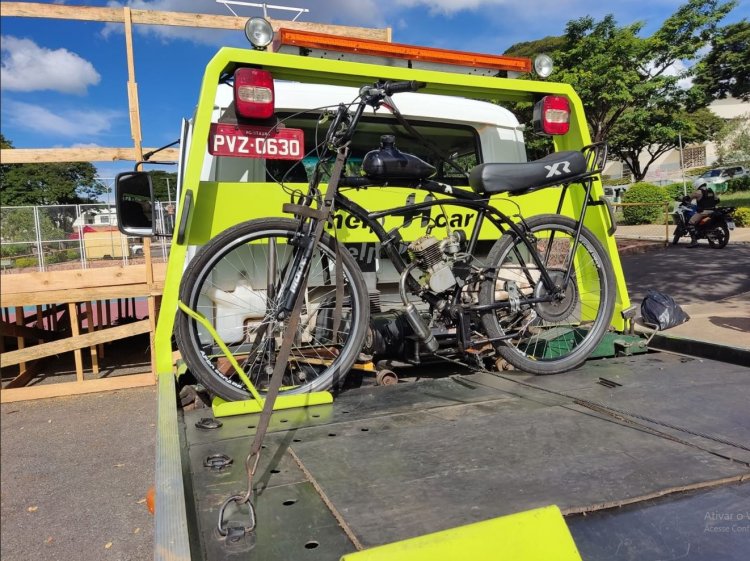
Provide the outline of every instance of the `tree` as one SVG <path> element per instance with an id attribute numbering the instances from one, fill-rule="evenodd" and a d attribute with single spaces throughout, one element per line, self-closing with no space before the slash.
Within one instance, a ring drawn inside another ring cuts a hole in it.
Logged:
<path id="1" fill-rule="evenodd" d="M 730 95 L 744 101 L 750 101 L 750 22 L 744 20 L 724 27 L 711 39 L 711 51 L 696 65 L 694 82 L 695 86 L 703 95 L 704 103 L 713 99 L 721 99 Z"/>
<path id="2" fill-rule="evenodd" d="M 582 99 L 593 141 L 609 141 L 613 153 L 619 156 L 634 172 L 636 179 L 641 179 L 655 158 L 677 145 L 678 132 L 686 139 L 688 131 L 700 132 L 707 129 L 694 126 L 694 119 L 701 118 L 702 113 L 692 117 L 685 114 L 685 107 L 700 108 L 706 103 L 690 103 L 700 97 L 683 90 L 677 83 L 690 72 L 674 73 L 676 62 L 695 60 L 699 52 L 715 34 L 718 23 L 735 5 L 734 1 L 722 3 L 717 0 L 689 0 L 664 22 L 651 37 L 640 37 L 643 24 L 637 23 L 622 28 L 610 14 L 598 22 L 589 16 L 568 22 L 564 37 L 554 37 L 513 45 L 505 54 L 530 56 L 543 51 L 552 54 L 556 67 L 550 79 L 570 83 Z M 654 154 L 642 167 L 637 156 L 647 148 Z M 516 109 L 523 118 L 530 122 L 530 108 L 519 104 Z M 531 147 L 548 151 L 549 145 L 532 140 Z"/>
<path id="3" fill-rule="evenodd" d="M 564 37 L 560 36 L 548 36 L 541 39 L 517 43 L 508 48 L 504 54 L 508 56 L 525 57 L 533 59 L 540 54 L 548 54 L 555 60 L 555 54 L 559 52 L 564 45 L 565 41 Z"/>
<path id="4" fill-rule="evenodd" d="M 565 43 L 560 53 L 560 70 L 552 76 L 573 85 L 583 102 L 594 141 L 606 140 L 613 129 L 629 111 L 647 107 L 666 111 L 665 104 L 677 108 L 686 102 L 686 94 L 678 87 L 678 80 L 688 73 L 674 75 L 671 71 L 677 62 L 696 60 L 700 49 L 705 46 L 716 31 L 717 24 L 735 6 L 735 2 L 721 3 L 717 0 L 690 0 L 667 19 L 651 37 L 644 38 L 638 37 L 643 25 L 639 23 L 619 28 L 611 14 L 597 23 L 589 16 L 569 22 L 566 28 Z"/>
<path id="5" fill-rule="evenodd" d="M 78 204 L 94 201 L 96 197 L 106 191 L 106 186 L 98 180 L 95 166 L 87 162 L 76 162 L 73 163 L 23 164 L 5 164 L 0 167 L 0 205 L 10 206 L 29 205 Z M 3 148 L 13 148 L 12 143 L 0 134 L 0 142 Z"/>
<path id="6" fill-rule="evenodd" d="M 640 181 L 644 178 L 650 167 L 658 158 L 679 146 L 680 136 L 684 144 L 713 140 L 723 125 L 723 120 L 704 108 L 692 114 L 664 102 L 661 106 L 633 108 L 626 111 L 620 121 L 612 130 L 608 138 L 610 148 L 630 170 L 635 180 Z"/>
<path id="7" fill-rule="evenodd" d="M 718 162 L 723 165 L 739 162 L 745 162 L 750 161 L 750 112 L 736 118 L 728 120 L 716 136 Z"/>
<path id="8" fill-rule="evenodd" d="M 160 201 L 174 201 L 176 197 L 177 178 L 177 174 L 173 172 L 168 172 L 161 170 L 154 170 L 149 172 L 150 176 L 151 176 L 155 200 Z"/>

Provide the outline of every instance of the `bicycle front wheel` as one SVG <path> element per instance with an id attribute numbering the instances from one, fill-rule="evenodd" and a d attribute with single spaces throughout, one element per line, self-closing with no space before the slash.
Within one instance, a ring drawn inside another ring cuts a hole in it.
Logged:
<path id="1" fill-rule="evenodd" d="M 289 274 L 295 252 L 299 251 L 294 241 L 299 222 L 286 219 L 259 219 L 231 227 L 202 247 L 186 269 L 180 288 L 180 302 L 205 318 L 215 333 L 184 312 L 178 312 L 175 337 L 184 360 L 192 373 L 212 392 L 229 401 L 248 399 L 250 394 L 242 377 L 215 339 L 219 337 L 256 389 L 262 392 L 267 388 L 288 322 L 276 319 L 283 279 Z M 336 252 L 336 241 L 324 233 L 313 254 L 299 323 L 280 392 L 292 394 L 328 389 L 342 380 L 358 357 L 369 321 L 369 305 L 366 287 L 360 271 L 348 251 L 342 247 Z M 338 265 L 343 273 L 343 296 L 340 300 L 340 313 L 336 315 L 336 271 Z"/>
<path id="2" fill-rule="evenodd" d="M 601 244 L 588 229 L 583 227 L 577 248 L 573 252 L 576 224 L 572 219 L 556 215 L 543 215 L 527 220 L 533 242 L 530 247 L 508 232 L 497 241 L 487 257 L 487 264 L 494 272 L 480 285 L 479 302 L 483 305 L 505 304 L 499 308 L 483 313 L 482 323 L 488 337 L 495 340 L 495 348 L 509 363 L 522 370 L 535 374 L 556 374 L 575 368 L 593 352 L 609 327 L 615 303 L 615 282 L 611 261 Z M 525 300 L 543 300 L 551 295 L 541 279 L 541 274 L 531 257 L 531 251 L 536 252 L 555 285 L 562 288 L 568 264 L 572 263 L 571 276 L 566 288 L 552 300 L 526 304 Z"/>

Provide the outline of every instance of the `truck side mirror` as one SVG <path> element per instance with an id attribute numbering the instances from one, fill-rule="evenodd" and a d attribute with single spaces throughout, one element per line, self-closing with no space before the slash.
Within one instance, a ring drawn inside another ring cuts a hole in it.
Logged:
<path id="1" fill-rule="evenodd" d="M 123 234 L 142 237 L 154 235 L 154 200 L 152 182 L 149 173 L 136 171 L 121 173 L 116 177 L 116 209 L 118 220 L 118 228 Z"/>

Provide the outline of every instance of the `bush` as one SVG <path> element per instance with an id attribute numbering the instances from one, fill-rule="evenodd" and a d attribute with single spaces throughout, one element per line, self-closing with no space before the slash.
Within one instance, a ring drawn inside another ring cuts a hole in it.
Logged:
<path id="1" fill-rule="evenodd" d="M 13 257 L 25 254 L 31 252 L 31 246 L 27 244 L 4 244 L 0 246 L 0 256 L 5 257 Z"/>
<path id="2" fill-rule="evenodd" d="M 737 208 L 733 214 L 734 222 L 737 227 L 750 227 L 750 208 L 741 207 L 743 208 Z"/>
<path id="3" fill-rule="evenodd" d="M 35 257 L 20 257 L 15 260 L 15 267 L 19 268 L 36 267 L 38 266 L 38 259 Z"/>
<path id="4" fill-rule="evenodd" d="M 666 198 L 671 201 L 677 198 L 681 198 L 684 192 L 683 183 L 673 183 L 661 187 L 664 190 Z M 688 195 L 694 190 L 690 184 L 686 184 L 685 189 Z"/>
<path id="5" fill-rule="evenodd" d="M 750 191 L 750 174 L 745 176 L 739 177 L 728 181 L 728 192 L 732 193 L 742 191 Z"/>
<path id="6" fill-rule="evenodd" d="M 627 206 L 623 207 L 623 219 L 625 224 L 630 225 L 656 223 L 664 221 L 664 208 L 663 203 L 669 200 L 667 193 L 664 189 L 655 185 L 647 183 L 636 183 L 627 190 L 623 197 L 623 203 L 635 203 L 646 204 L 649 206 Z"/>

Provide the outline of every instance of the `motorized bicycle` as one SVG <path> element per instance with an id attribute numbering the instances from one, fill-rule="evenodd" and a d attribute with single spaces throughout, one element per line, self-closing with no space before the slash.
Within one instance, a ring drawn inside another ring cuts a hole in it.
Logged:
<path id="1" fill-rule="evenodd" d="M 408 130 L 391 97 L 395 93 L 419 90 L 424 84 L 408 81 L 379 83 L 362 87 L 355 101 L 337 106 L 323 141 L 315 148 L 318 158 L 306 191 L 293 191 L 283 210 L 296 219 L 270 218 L 251 220 L 228 229 L 202 246 L 185 270 L 180 289 L 180 303 L 189 313 L 178 313 L 175 338 L 189 369 L 211 392 L 230 400 L 246 399 L 245 376 L 263 392 L 278 364 L 285 364 L 281 392 L 300 393 L 336 387 L 363 353 L 374 358 L 397 354 L 399 359 L 416 364 L 425 356 L 469 359 L 476 363 L 497 352 L 513 366 L 535 374 L 556 374 L 579 366 L 594 350 L 609 327 L 615 303 L 615 277 L 609 257 L 599 240 L 583 224 L 594 180 L 606 161 L 606 145 L 595 144 L 578 151 L 558 152 L 529 163 L 481 163 L 466 174 L 471 191 L 431 180 L 436 168 L 419 158 L 399 151 L 389 134 L 361 160 L 363 176 L 345 177 L 350 144 L 366 107 L 387 107 Z M 378 237 L 380 257 L 389 259 L 400 275 L 398 287 L 399 306 L 384 312 L 373 305 L 362 273 L 348 251 L 335 238 L 335 228 L 331 227 L 334 210 L 356 217 Z M 428 218 L 425 235 L 407 244 L 396 228 L 386 231 L 381 220 L 390 216 L 412 217 L 430 208 L 442 211 L 445 205 L 457 206 L 476 214 L 470 233 Z M 557 213 L 531 217 L 508 216 L 489 203 L 493 194 L 517 195 L 562 184 Z M 433 195 L 423 202 L 370 212 L 345 196 L 345 188 L 366 189 L 386 185 L 424 190 Z M 577 221 L 560 215 L 569 185 L 580 185 L 585 192 Z M 479 233 L 485 221 L 495 226 L 500 234 L 486 257 L 478 255 Z M 226 266 L 241 274 L 243 280 L 231 293 L 222 288 L 220 272 Z M 216 340 L 220 325 L 234 322 L 240 326 L 222 341 Z M 445 231 L 440 240 L 432 232 Z M 218 303 L 225 302 L 226 315 Z"/>
<path id="2" fill-rule="evenodd" d="M 736 207 L 716 207 L 702 211 L 707 214 L 695 225 L 695 239 L 707 239 L 710 248 L 722 249 L 726 246 L 730 237 L 730 232 L 735 226 L 732 215 Z M 674 245 L 678 244 L 681 237 L 691 236 L 688 226 L 689 220 L 697 211 L 696 205 L 692 204 L 689 196 L 674 199 L 677 203 L 672 214 L 675 225 L 672 243 Z M 716 199 L 717 205 L 720 200 Z"/>

